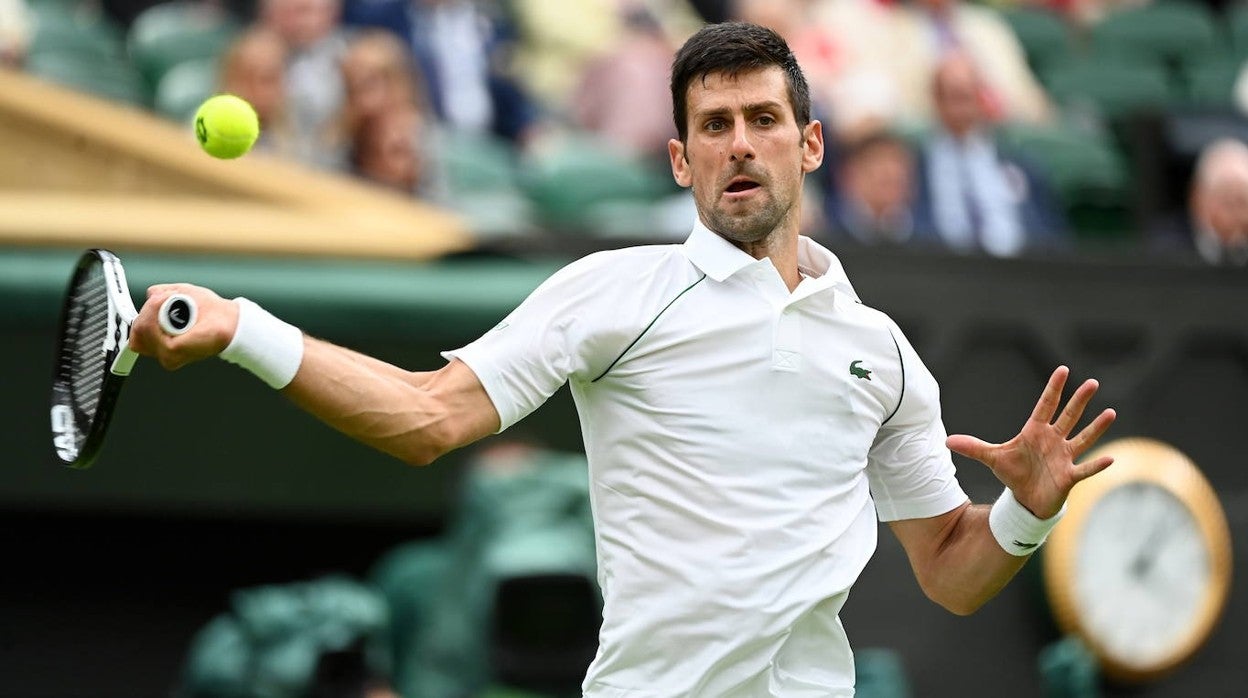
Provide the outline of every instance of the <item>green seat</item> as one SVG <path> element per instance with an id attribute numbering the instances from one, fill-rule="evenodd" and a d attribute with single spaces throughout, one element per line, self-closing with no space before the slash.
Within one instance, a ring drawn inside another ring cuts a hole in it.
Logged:
<path id="1" fill-rule="evenodd" d="M 173 67 L 162 77 L 157 85 L 153 100 L 153 108 L 161 115 L 182 123 L 189 123 L 201 103 L 216 92 L 218 81 L 218 62 L 214 59 L 200 59 L 183 62 Z"/>
<path id="2" fill-rule="evenodd" d="M 856 682 L 855 697 L 860 698 L 911 698 L 912 692 L 900 656 L 894 651 L 883 648 L 867 648 L 854 651 Z"/>
<path id="3" fill-rule="evenodd" d="M 1037 660 L 1041 681 L 1043 698 L 1099 698 L 1101 694 L 1099 687 L 1099 670 L 1097 660 L 1087 647 L 1076 636 L 1069 636 L 1052 643 L 1042 649 Z"/>
<path id="4" fill-rule="evenodd" d="M 1125 235 L 1130 227 L 1131 206 L 1130 179 L 1124 159 L 1106 134 L 1063 125 L 1039 126 L 1013 124 L 1002 129 L 999 136 L 1004 146 L 1022 153 L 1044 170 L 1051 181 L 1073 227 L 1081 238 L 1116 238 Z"/>
<path id="5" fill-rule="evenodd" d="M 1049 67 L 1044 74 L 1044 83 L 1052 97 L 1066 109 L 1091 110 L 1110 122 L 1119 122 L 1137 113 L 1164 109 L 1176 93 L 1162 65 L 1145 61 L 1124 62 L 1101 58 L 1086 60 L 1066 61 Z"/>
<path id="6" fill-rule="evenodd" d="M 1191 63 L 1185 66 L 1183 72 L 1183 80 L 1186 87 L 1186 102 L 1203 106 L 1220 106 L 1229 107 L 1233 102 L 1234 87 L 1241 70 L 1241 63 L 1227 55 L 1203 61 Z"/>
<path id="7" fill-rule="evenodd" d="M 437 133 L 437 152 L 446 177 L 448 187 L 455 193 L 478 193 L 486 191 L 511 190 L 517 185 L 516 163 L 517 155 L 510 143 L 488 134 L 462 132 L 450 129 Z"/>
<path id="8" fill-rule="evenodd" d="M 499 663 L 499 630 L 514 630 L 514 626 L 499 622 L 511 616 L 498 610 L 508 607 L 502 590 L 566 588 L 544 585 L 543 580 L 580 580 L 580 590 L 593 590 L 593 605 L 571 621 L 598 623 L 601 607 L 594 580 L 596 564 L 587 467 L 583 455 L 527 450 L 483 455 L 469 469 L 456 515 L 442 540 L 405 545 L 384 557 L 371 576 L 392 608 L 395 683 L 405 697 L 418 698 L 475 695 L 494 682 L 526 688 L 502 675 L 508 663 Z M 571 684 L 577 685 L 596 645 L 595 641 L 581 663 L 567 665 L 577 675 Z M 540 630 L 544 624 L 524 622 L 521 629 Z M 540 664 L 541 654 L 529 658 L 532 665 Z M 559 607 L 577 608 L 570 602 Z"/>
<path id="9" fill-rule="evenodd" d="M 140 77 L 130 64 L 117 60 L 103 60 L 88 56 L 52 52 L 36 54 L 28 57 L 25 66 L 27 72 L 35 76 L 66 87 L 107 99 L 134 105 L 147 105 L 147 94 Z"/>
<path id="10" fill-rule="evenodd" d="M 1226 27 L 1231 50 L 1235 58 L 1242 60 L 1248 58 L 1248 4 L 1237 3 L 1234 7 L 1226 10 Z"/>
<path id="11" fill-rule="evenodd" d="M 176 694 L 185 698 L 299 698 L 306 695 L 321 655 L 330 652 L 339 652 L 359 646 L 370 666 L 379 671 L 389 671 L 388 659 L 384 650 L 388 642 L 389 616 L 385 601 L 374 589 L 346 577 L 332 576 L 310 581 L 242 589 L 232 595 L 230 611 L 214 618 L 193 637 Z"/>
<path id="12" fill-rule="evenodd" d="M 155 90 L 164 74 L 175 66 L 190 60 L 219 58 L 239 30 L 237 23 L 217 5 L 179 0 L 174 2 L 152 6 L 139 14 L 130 27 L 126 40 L 130 56 L 151 89 Z"/>
<path id="13" fill-rule="evenodd" d="M 532 157 L 523 171 L 522 185 L 536 207 L 540 221 L 555 231 L 568 232 L 584 232 L 588 226 L 588 216 L 593 209 L 608 202 L 655 203 L 673 191 L 670 171 L 662 172 L 650 163 L 627 155 L 592 137 L 582 135 L 572 137 L 555 147 Z"/>
<path id="14" fill-rule="evenodd" d="M 1204 5 L 1175 0 L 1111 13 L 1092 28 L 1092 46 L 1094 54 L 1101 56 L 1112 56 L 1131 61 L 1140 59 L 1160 61 L 1172 68 L 1189 59 L 1211 55 L 1220 48 L 1216 26 L 1211 11 Z"/>
<path id="15" fill-rule="evenodd" d="M 50 12 L 43 15 L 37 15 L 36 28 L 27 51 L 28 56 L 51 53 L 66 53 L 103 60 L 118 60 L 124 58 L 125 50 L 121 30 L 105 18 L 82 13 Z"/>
<path id="16" fill-rule="evenodd" d="M 1039 8 L 1016 6 L 1003 9 L 1002 16 L 1010 26 L 1023 48 L 1029 63 L 1034 71 L 1039 72 L 1047 65 L 1069 53 L 1072 49 L 1071 32 L 1061 17 L 1054 12 Z"/>

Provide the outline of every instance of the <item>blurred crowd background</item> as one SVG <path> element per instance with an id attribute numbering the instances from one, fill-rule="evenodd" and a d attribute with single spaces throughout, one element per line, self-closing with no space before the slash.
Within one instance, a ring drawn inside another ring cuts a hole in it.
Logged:
<path id="1" fill-rule="evenodd" d="M 516 240 L 551 234 L 638 239 L 681 239 L 692 221 L 692 201 L 672 184 L 666 145 L 673 127 L 667 72 L 674 49 L 702 23 L 738 19 L 769 25 L 787 38 L 806 71 L 829 146 L 825 165 L 809 181 L 806 232 L 833 246 L 909 245 L 999 256 L 1100 253 L 1153 255 L 1219 264 L 1248 263 L 1248 69 L 1248 5 L 1218 0 L 301 0 L 0 0 L 0 58 L 37 76 L 187 122 L 206 95 L 235 92 L 255 105 L 264 129 L 257 149 L 319 169 L 346 173 L 464 213 L 481 241 Z"/>

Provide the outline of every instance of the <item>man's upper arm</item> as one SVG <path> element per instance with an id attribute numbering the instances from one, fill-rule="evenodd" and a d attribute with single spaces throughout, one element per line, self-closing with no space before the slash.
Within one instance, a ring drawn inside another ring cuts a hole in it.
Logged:
<path id="1" fill-rule="evenodd" d="M 922 520 L 948 513 L 966 502 L 967 498 L 956 478 L 956 471 L 949 451 L 945 444 L 946 435 L 940 412 L 938 385 L 899 329 L 889 322 L 902 367 L 903 385 L 897 408 L 879 429 L 868 454 L 867 474 L 879 518 L 884 521 L 916 519 Z"/>

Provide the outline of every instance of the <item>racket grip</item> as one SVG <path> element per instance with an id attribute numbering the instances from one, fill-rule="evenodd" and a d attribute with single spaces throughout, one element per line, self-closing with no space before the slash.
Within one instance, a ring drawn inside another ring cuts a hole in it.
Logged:
<path id="1" fill-rule="evenodd" d="M 166 334 L 173 336 L 180 335 L 190 330 L 197 321 L 197 306 L 193 298 L 184 294 L 177 293 L 168 297 L 161 305 L 158 315 L 158 321 L 161 328 Z"/>

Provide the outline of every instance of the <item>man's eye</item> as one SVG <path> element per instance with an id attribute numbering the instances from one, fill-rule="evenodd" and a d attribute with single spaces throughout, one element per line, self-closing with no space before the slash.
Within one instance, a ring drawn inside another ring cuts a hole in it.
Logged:
<path id="1" fill-rule="evenodd" d="M 776 121 L 772 116 L 768 115 L 761 115 L 755 120 L 759 125 L 766 126 L 774 125 Z"/>
<path id="2" fill-rule="evenodd" d="M 724 130 L 725 126 L 725 122 L 721 120 L 716 119 L 707 122 L 705 127 L 707 131 L 716 132 Z"/>

